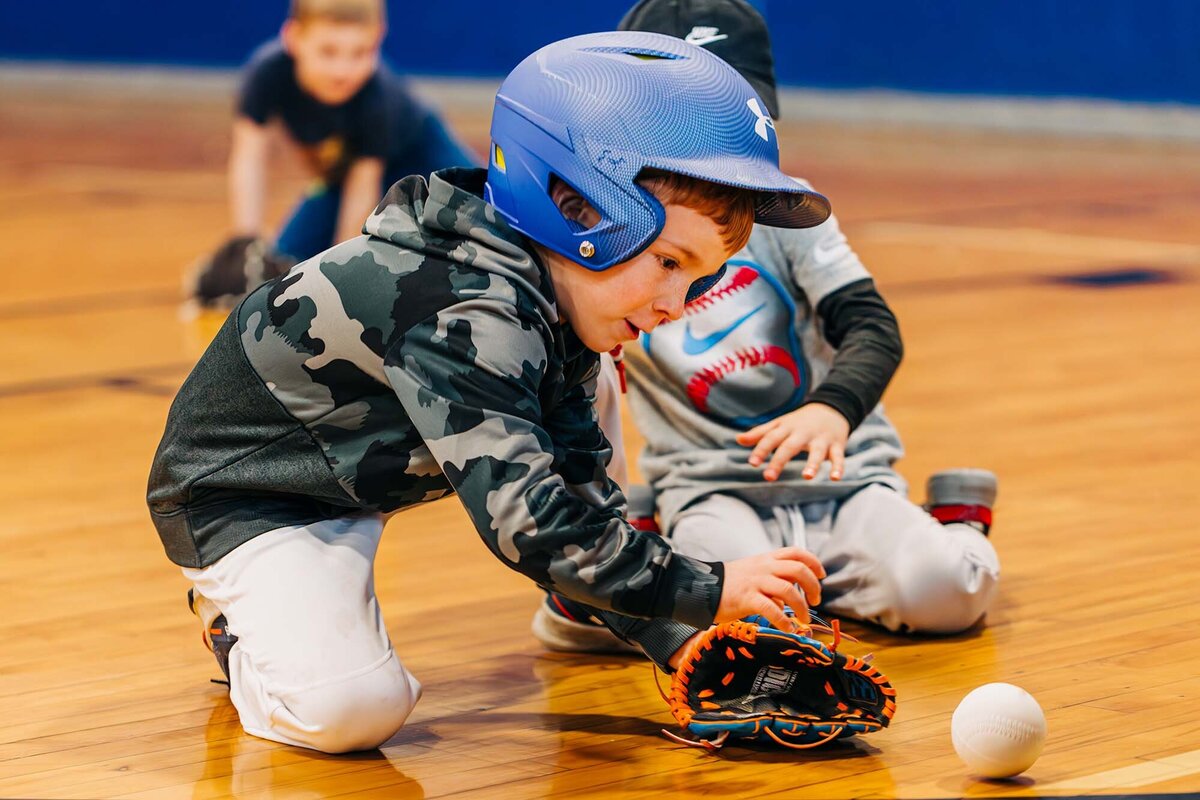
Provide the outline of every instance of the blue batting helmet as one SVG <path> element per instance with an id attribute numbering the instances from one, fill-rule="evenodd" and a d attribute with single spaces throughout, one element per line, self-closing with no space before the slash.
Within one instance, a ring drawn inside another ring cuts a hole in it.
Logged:
<path id="1" fill-rule="evenodd" d="M 492 149 L 485 195 L 512 227 L 544 246 L 596 272 L 634 257 L 660 234 L 666 218 L 661 204 L 635 180 L 648 167 L 756 192 L 755 222 L 782 227 L 812 227 L 830 216 L 829 201 L 780 171 L 777 136 L 765 104 L 738 72 L 715 55 L 675 37 L 647 32 L 612 32 L 578 36 L 547 45 L 522 61 L 507 77 L 497 93 L 491 129 Z M 552 175 L 581 193 L 602 219 L 591 229 L 563 217 L 548 194 Z"/>

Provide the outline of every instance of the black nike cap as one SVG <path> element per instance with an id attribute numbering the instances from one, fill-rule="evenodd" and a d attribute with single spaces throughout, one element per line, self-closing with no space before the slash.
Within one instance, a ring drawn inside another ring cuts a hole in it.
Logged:
<path id="1" fill-rule="evenodd" d="M 644 31 L 668 34 L 705 48 L 731 65 L 752 85 L 764 102 L 771 117 L 778 118 L 779 111 L 770 38 L 765 20 L 757 10 L 744 0 L 639 0 L 626 14 L 617 28 L 623 31 Z"/>

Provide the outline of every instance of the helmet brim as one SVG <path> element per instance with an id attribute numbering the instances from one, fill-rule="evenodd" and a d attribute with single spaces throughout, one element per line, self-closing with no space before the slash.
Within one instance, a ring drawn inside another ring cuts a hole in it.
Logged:
<path id="1" fill-rule="evenodd" d="M 724 157 L 717 163 L 710 159 L 681 159 L 659 158 L 647 166 L 720 184 L 750 190 L 755 193 L 755 222 L 773 227 L 794 228 L 806 228 L 818 226 L 831 216 L 831 203 L 826 197 L 806 187 L 802 182 L 759 160 Z"/>

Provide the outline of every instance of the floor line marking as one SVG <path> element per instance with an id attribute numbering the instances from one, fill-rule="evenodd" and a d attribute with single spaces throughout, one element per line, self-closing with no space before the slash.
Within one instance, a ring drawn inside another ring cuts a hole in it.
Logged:
<path id="1" fill-rule="evenodd" d="M 1200 772 L 1200 749 L 1188 752 L 1145 761 L 1142 763 L 1038 786 L 1038 790 L 1080 790 L 1130 788 L 1156 783 Z"/>

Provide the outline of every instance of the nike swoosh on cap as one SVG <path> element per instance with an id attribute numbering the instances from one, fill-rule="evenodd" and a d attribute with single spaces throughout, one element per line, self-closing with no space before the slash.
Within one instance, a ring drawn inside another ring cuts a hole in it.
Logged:
<path id="1" fill-rule="evenodd" d="M 684 40 L 689 43 L 698 46 L 702 46 L 726 39 L 729 35 L 723 34 L 700 32 L 694 29 L 685 36 Z"/>
<path id="2" fill-rule="evenodd" d="M 748 319 L 764 307 L 765 303 L 749 311 L 726 327 L 700 338 L 695 337 L 690 330 L 690 323 L 686 324 L 684 330 L 684 337 L 682 348 L 686 355 L 696 355 L 706 352 L 714 347 Z"/>

